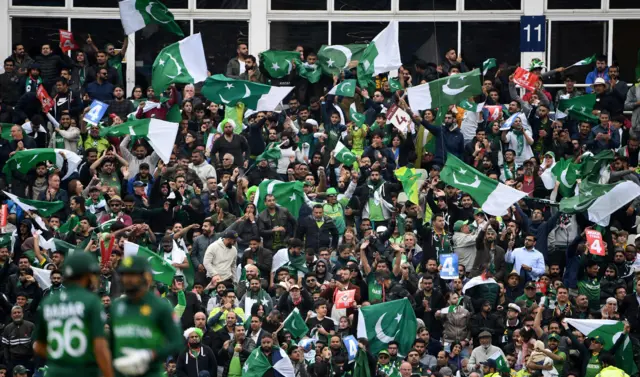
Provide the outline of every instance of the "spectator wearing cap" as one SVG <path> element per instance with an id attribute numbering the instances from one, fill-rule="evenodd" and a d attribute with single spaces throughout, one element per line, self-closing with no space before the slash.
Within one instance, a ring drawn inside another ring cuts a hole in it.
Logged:
<path id="1" fill-rule="evenodd" d="M 541 294 L 537 292 L 537 286 L 534 281 L 530 281 L 524 284 L 524 293 L 520 296 L 515 299 L 516 302 L 521 301 L 525 303 L 526 308 L 530 308 L 533 304 L 537 302 L 541 296 Z"/>
<path id="2" fill-rule="evenodd" d="M 129 151 L 131 136 L 127 135 L 122 141 L 119 146 L 121 155 L 128 163 L 129 175 L 134 176 L 138 174 L 142 163 L 147 163 L 149 168 L 155 168 L 160 158 L 158 154 L 154 151 L 150 154 L 149 153 L 145 142 L 143 140 L 136 142 L 132 148 L 132 152 Z"/>
<path id="3" fill-rule="evenodd" d="M 514 331 L 522 327 L 522 322 L 519 317 L 521 312 L 521 308 L 517 304 L 513 303 L 508 303 L 506 310 L 506 317 L 504 327 L 504 331 L 500 338 L 499 344 L 504 346 L 512 342 L 513 336 Z"/>
<path id="4" fill-rule="evenodd" d="M 12 372 L 13 377 L 27 377 L 27 376 L 30 371 L 29 369 L 22 365 L 15 365 Z M 6 373 L 6 368 L 5 371 Z"/>
<path id="5" fill-rule="evenodd" d="M 119 196 L 115 195 L 110 198 L 108 202 L 109 208 L 109 212 L 104 214 L 99 218 L 98 223 L 101 224 L 114 219 L 122 223 L 125 227 L 134 224 L 130 216 L 124 213 L 122 209 L 123 203 L 122 199 Z"/>
<path id="6" fill-rule="evenodd" d="M 235 246 L 238 235 L 234 230 L 227 230 L 223 233 L 222 237 L 207 247 L 204 257 L 203 264 L 207 272 L 207 277 L 211 278 L 216 277 L 220 281 L 235 280 L 236 276 L 237 256 L 237 250 Z"/>
<path id="7" fill-rule="evenodd" d="M 139 170 L 137 174 L 133 175 L 130 173 L 131 178 L 128 181 L 127 190 L 128 194 L 134 195 L 134 183 L 139 182 L 144 183 L 146 188 L 144 191 L 148 198 L 151 194 L 152 188 L 155 182 L 155 177 L 151 174 L 150 169 L 150 164 L 144 162 L 139 165 Z"/>
<path id="8" fill-rule="evenodd" d="M 482 331 L 478 336 L 479 341 L 479 345 L 473 349 L 467 365 L 467 371 L 470 373 L 475 371 L 480 372 L 482 368 L 482 363 L 490 359 L 494 354 L 499 353 L 503 357 L 505 356 L 502 350 L 498 347 L 492 345 L 492 336 L 490 332 L 486 331 Z"/>
<path id="9" fill-rule="evenodd" d="M 296 284 L 290 285 L 285 282 L 280 282 L 277 286 L 284 288 L 284 290 L 278 300 L 277 307 L 284 317 L 288 316 L 292 312 L 294 308 L 298 308 L 302 317 L 303 318 L 307 318 L 307 313 L 311 311 L 315 308 L 313 299 L 310 293 L 305 290 L 301 290 L 300 286 Z M 309 326 L 310 329 L 317 324 L 314 323 L 313 326 Z M 326 311 L 322 318 L 327 315 Z M 333 323 L 330 319 L 326 319 Z M 323 300 L 326 305 L 326 301 Z"/>
<path id="10" fill-rule="evenodd" d="M 132 183 L 133 191 L 134 207 L 146 209 L 149 207 L 149 202 L 148 198 L 147 193 L 146 183 L 141 181 L 136 181 Z"/>
<path id="11" fill-rule="evenodd" d="M 477 229 L 472 232 L 470 229 L 468 220 L 457 220 L 453 226 L 453 245 L 454 243 L 453 251 L 459 256 L 459 264 L 465 266 L 466 269 L 470 269 L 473 267 L 476 254 L 476 245 L 479 235 Z"/>
<path id="12" fill-rule="evenodd" d="M 611 92 L 607 82 L 602 78 L 598 78 L 592 83 L 593 91 L 596 95 L 596 102 L 593 109 L 598 115 L 602 113 L 602 111 L 607 110 L 609 114 L 616 116 L 621 115 L 623 111 L 624 105 L 621 101 L 617 100 L 613 93 Z"/>

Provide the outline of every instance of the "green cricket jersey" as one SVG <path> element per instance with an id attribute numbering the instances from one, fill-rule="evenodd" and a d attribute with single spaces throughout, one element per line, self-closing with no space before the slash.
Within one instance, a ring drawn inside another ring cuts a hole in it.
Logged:
<path id="1" fill-rule="evenodd" d="M 97 295 L 79 286 L 72 284 L 58 294 L 48 296 L 40 305 L 38 312 L 38 326 L 36 330 L 35 339 L 47 343 L 47 377 L 67 377 L 71 375 L 80 375 L 84 377 L 97 377 L 101 374 L 95 359 L 93 345 L 94 339 L 104 337 L 104 325 L 107 318 L 101 302 Z"/>
<path id="2" fill-rule="evenodd" d="M 143 377 L 160 377 L 163 372 L 163 362 L 170 355 L 180 352 L 182 348 L 182 334 L 178 320 L 174 318 L 173 309 L 166 300 L 156 296 L 148 291 L 139 301 L 135 302 L 126 297 L 117 299 L 110 308 L 112 334 L 111 347 L 114 359 L 124 356 L 123 349 L 130 348 L 137 350 L 151 350 L 155 352 L 155 360 Z M 117 371 L 115 376 L 122 376 Z"/>

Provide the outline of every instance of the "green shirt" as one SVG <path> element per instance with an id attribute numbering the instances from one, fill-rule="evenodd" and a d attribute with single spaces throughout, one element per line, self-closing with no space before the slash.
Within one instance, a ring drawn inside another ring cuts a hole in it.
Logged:
<path id="1" fill-rule="evenodd" d="M 600 362 L 599 358 L 599 354 L 592 354 L 588 362 L 586 370 L 585 375 L 584 377 L 594 377 L 599 373 L 602 368 L 601 362 Z"/>
<path id="2" fill-rule="evenodd" d="M 122 68 L 122 64 L 123 58 L 122 54 L 118 53 L 118 54 L 114 56 L 110 56 L 108 60 L 108 66 L 113 67 L 118 73 L 118 83 L 123 83 Z"/>
<path id="3" fill-rule="evenodd" d="M 97 295 L 79 286 L 72 284 L 59 294 L 51 295 L 44 299 L 38 310 L 38 327 L 35 334 L 35 340 L 47 343 L 47 377 L 66 377 L 72 375 L 87 377 L 97 377 L 101 375 L 95 358 L 93 346 L 95 338 L 104 338 L 104 327 L 106 316 L 101 302 Z"/>
<path id="4" fill-rule="evenodd" d="M 366 276 L 366 280 L 368 287 L 368 294 L 369 302 L 373 303 L 374 302 L 382 302 L 383 297 L 382 294 L 382 286 L 377 281 L 375 277 L 375 273 L 371 272 Z"/>
<path id="5" fill-rule="evenodd" d="M 182 332 L 178 323 L 178 319 L 174 317 L 173 309 L 167 301 L 148 292 L 137 303 L 126 297 L 117 299 L 111 306 L 112 337 L 111 346 L 114 359 L 124 356 L 123 349 L 128 348 L 139 350 L 151 350 L 155 352 L 155 359 L 151 362 L 148 372 L 142 375 L 144 377 L 161 376 L 164 369 L 163 363 L 169 355 L 176 354 L 182 350 L 183 341 Z M 117 371 L 115 376 L 121 376 Z"/>
<path id="6" fill-rule="evenodd" d="M 592 310 L 596 310 L 600 309 L 600 283 L 599 278 L 591 279 L 586 275 L 583 280 L 578 280 L 577 285 L 579 294 L 583 294 L 587 296 L 589 304 L 589 308 Z"/>
<path id="7" fill-rule="evenodd" d="M 554 366 L 557 371 L 559 376 L 563 376 L 564 374 L 563 372 L 565 364 L 567 358 L 566 354 L 558 349 L 555 350 L 554 353 L 555 354 L 563 359 L 559 361 L 553 361 Z"/>

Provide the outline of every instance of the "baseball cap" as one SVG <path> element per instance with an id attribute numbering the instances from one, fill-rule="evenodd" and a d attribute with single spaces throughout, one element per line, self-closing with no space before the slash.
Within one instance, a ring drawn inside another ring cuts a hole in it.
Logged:
<path id="1" fill-rule="evenodd" d="M 484 213 L 482 209 L 480 208 L 476 208 L 478 209 L 474 209 L 474 215 L 484 214 L 482 213 Z"/>
<path id="2" fill-rule="evenodd" d="M 487 331 L 483 331 L 479 334 L 478 338 L 481 338 L 492 337 L 491 333 Z"/>
<path id="3" fill-rule="evenodd" d="M 332 195 L 337 195 L 338 193 L 336 189 L 332 187 L 333 188 L 329 188 L 326 192 L 326 194 L 327 196 Z"/>
<path id="4" fill-rule="evenodd" d="M 605 343 L 603 338 L 601 336 L 597 335 L 592 337 L 591 336 L 591 341 L 594 341 L 604 346 Z"/>
<path id="5" fill-rule="evenodd" d="M 385 355 L 390 356 L 389 352 L 386 350 L 380 350 L 382 351 L 378 352 L 378 356 L 383 355 Z"/>
<path id="6" fill-rule="evenodd" d="M 294 284 L 290 286 L 289 290 L 296 289 L 298 289 L 299 291 L 300 287 L 300 286 L 296 284 Z"/>
<path id="7" fill-rule="evenodd" d="M 141 181 L 136 181 L 133 183 L 133 187 L 145 187 L 146 185 L 146 183 Z"/>
<path id="8" fill-rule="evenodd" d="M 530 288 L 536 289 L 537 287 L 535 283 L 536 282 L 530 281 L 526 283 L 525 288 L 525 289 Z"/>
<path id="9" fill-rule="evenodd" d="M 97 261 L 95 257 L 94 257 L 88 253 L 81 252 L 77 252 L 72 254 L 65 259 L 64 264 L 63 273 L 65 278 L 69 278 L 86 274 L 95 274 L 99 272 L 100 268 Z"/>
<path id="10" fill-rule="evenodd" d="M 453 228 L 454 232 L 459 232 L 462 228 L 463 226 L 468 224 L 468 220 L 462 221 L 463 220 L 459 220 L 455 222 Z"/>
<path id="11" fill-rule="evenodd" d="M 228 229 L 226 230 L 225 230 L 222 236 L 222 238 L 234 239 L 234 240 L 238 238 L 238 233 L 232 230 Z"/>
<path id="12" fill-rule="evenodd" d="M 135 255 L 136 256 L 129 256 L 124 258 L 118 269 L 119 273 L 143 273 L 149 270 L 149 265 L 147 260 L 143 257 Z"/>
<path id="13" fill-rule="evenodd" d="M 548 340 L 552 340 L 552 339 L 557 341 L 560 342 L 560 336 L 556 333 L 552 333 L 548 336 Z"/>
<path id="14" fill-rule="evenodd" d="M 16 365 L 13 369 L 13 374 L 25 374 L 29 372 L 29 370 L 25 367 L 22 365 Z"/>
<path id="15" fill-rule="evenodd" d="M 594 86 L 597 85 L 606 85 L 606 80 L 605 82 L 604 78 L 598 77 L 600 78 L 596 78 L 593 84 Z"/>

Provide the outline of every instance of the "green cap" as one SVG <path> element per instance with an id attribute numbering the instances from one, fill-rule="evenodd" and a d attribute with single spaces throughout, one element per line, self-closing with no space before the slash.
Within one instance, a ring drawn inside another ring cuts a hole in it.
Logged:
<path id="1" fill-rule="evenodd" d="M 136 256 L 126 256 L 122 261 L 119 267 L 118 271 L 121 273 L 137 273 L 141 274 L 145 272 L 149 271 L 149 265 L 147 261 L 144 257 Z"/>
<path id="2" fill-rule="evenodd" d="M 480 208 L 476 208 L 478 209 L 474 209 L 474 215 L 478 215 L 483 213 L 483 210 Z"/>
<path id="3" fill-rule="evenodd" d="M 556 333 L 552 333 L 548 336 L 548 340 L 552 340 L 552 339 L 557 341 L 560 342 L 560 336 Z"/>
<path id="4" fill-rule="evenodd" d="M 327 197 L 329 195 L 338 195 L 338 193 L 336 189 L 332 187 L 333 188 L 329 188 L 326 192 Z"/>
<path id="5" fill-rule="evenodd" d="M 22 365 L 16 365 L 13 369 L 13 374 L 25 374 L 29 372 L 29 370 L 25 367 Z"/>
<path id="6" fill-rule="evenodd" d="M 463 220 L 459 220 L 455 222 L 453 228 L 454 232 L 459 232 L 462 228 L 463 226 L 468 224 L 468 220 L 462 221 Z"/>
<path id="7" fill-rule="evenodd" d="M 97 274 L 101 270 L 95 257 L 88 253 L 80 251 L 73 253 L 65 259 L 63 271 L 65 278 L 69 278 L 79 276 L 86 274 Z"/>
<path id="8" fill-rule="evenodd" d="M 604 346 L 605 343 L 603 338 L 601 336 L 597 335 L 597 336 L 590 337 L 591 341 L 594 341 Z"/>
<path id="9" fill-rule="evenodd" d="M 386 350 L 382 350 L 378 352 L 378 355 L 384 355 L 382 354 L 389 356 L 390 356 L 389 352 Z"/>

